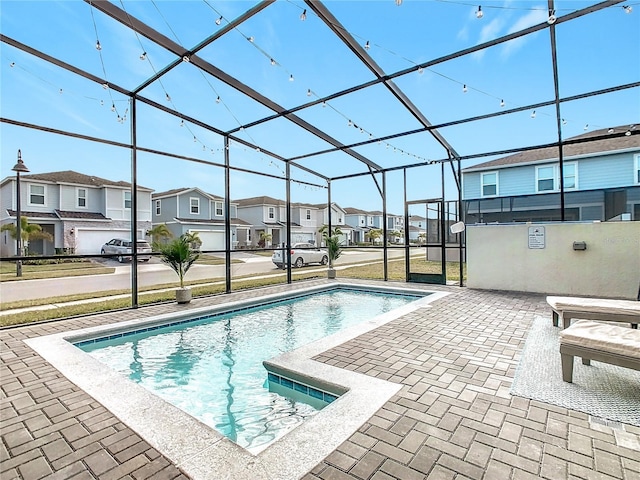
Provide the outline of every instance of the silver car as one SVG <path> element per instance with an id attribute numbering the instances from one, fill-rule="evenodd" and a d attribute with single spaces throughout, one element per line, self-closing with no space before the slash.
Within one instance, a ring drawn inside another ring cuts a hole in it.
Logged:
<path id="1" fill-rule="evenodd" d="M 326 250 L 318 248 L 317 246 L 309 243 L 296 243 L 290 248 L 292 265 L 298 268 L 311 263 L 318 263 L 325 266 L 328 262 L 328 255 Z M 284 249 L 275 250 L 272 256 L 272 262 L 279 268 L 286 268 L 287 260 L 286 250 Z"/>
<path id="2" fill-rule="evenodd" d="M 119 238 L 114 238 L 102 246 L 101 250 L 101 254 L 106 255 L 111 255 L 117 257 L 118 262 L 131 261 L 132 257 L 130 256 L 132 252 L 132 242 L 128 240 Z M 137 246 L 138 260 L 148 262 L 151 258 L 152 249 L 148 242 L 144 240 L 137 240 Z"/>

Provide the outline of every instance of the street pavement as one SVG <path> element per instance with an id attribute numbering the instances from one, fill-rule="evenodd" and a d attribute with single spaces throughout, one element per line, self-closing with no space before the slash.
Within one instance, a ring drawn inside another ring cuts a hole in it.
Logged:
<path id="1" fill-rule="evenodd" d="M 108 274 L 3 282 L 0 286 L 0 298 L 3 303 L 35 299 L 114 290 L 131 289 L 131 264 L 120 264 L 113 260 L 105 260 L 105 266 L 114 266 L 116 272 Z M 268 274 L 282 272 L 274 266 L 269 257 L 242 252 L 233 252 L 233 259 L 242 260 L 242 263 L 231 263 L 232 277 Z M 175 272 L 154 258 L 150 263 L 138 263 L 138 287 L 144 287 L 172 283 L 177 280 Z M 186 276 L 189 281 L 225 279 L 225 265 L 193 265 Z M 382 258 L 382 249 L 359 251 L 344 251 L 336 266 L 347 263 L 378 261 Z M 404 250 L 389 250 L 389 258 L 397 258 L 404 254 Z M 308 266 L 303 270 L 318 268 L 326 269 L 326 267 Z"/>

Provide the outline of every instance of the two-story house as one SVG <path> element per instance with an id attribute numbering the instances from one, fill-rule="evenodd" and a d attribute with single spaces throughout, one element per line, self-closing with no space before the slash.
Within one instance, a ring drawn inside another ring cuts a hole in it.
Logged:
<path id="1" fill-rule="evenodd" d="M 334 202 L 331 203 L 331 223 L 332 229 L 339 228 L 342 233 L 339 240 L 342 245 L 350 245 L 352 241 L 352 234 L 353 230 L 350 226 L 346 224 L 346 213 L 344 209 Z M 318 226 L 318 230 L 324 225 L 329 225 L 329 209 L 327 204 L 316 204 L 314 205 L 321 213 L 321 222 Z"/>
<path id="2" fill-rule="evenodd" d="M 225 202 L 224 198 L 206 192 L 196 187 L 191 188 L 180 188 L 152 194 L 152 225 L 166 224 L 175 237 L 188 233 L 196 234 L 202 243 L 200 249 L 204 251 L 225 250 Z M 229 205 L 230 215 L 230 244 L 232 249 L 242 246 L 246 246 L 250 241 L 250 224 L 238 218 L 238 204 L 230 201 Z"/>
<path id="3" fill-rule="evenodd" d="M 29 252 L 50 255 L 61 249 L 79 254 L 99 254 L 102 245 L 114 237 L 131 238 L 131 228 L 132 190 L 130 183 L 122 181 L 113 181 L 72 171 L 62 171 L 36 174 L 24 174 L 20 176 L 21 215 L 27 218 L 28 222 L 38 224 L 53 237 L 53 241 L 40 240 L 29 243 Z M 0 185 L 0 224 L 16 223 L 17 193 L 16 177 L 11 176 L 4 179 Z M 153 190 L 139 185 L 137 191 L 138 210 L 137 215 L 137 226 L 138 238 L 145 238 L 145 233 L 151 226 L 151 194 Z M 16 246 L 8 231 L 4 231 L 1 238 L 0 249 L 2 256 L 15 255 Z"/>
<path id="4" fill-rule="evenodd" d="M 567 139 L 565 141 L 578 141 L 610 134 L 614 132 L 628 132 L 624 135 L 563 146 L 563 173 L 560 172 L 558 147 L 551 147 L 529 150 L 463 169 L 463 200 L 466 223 L 542 221 L 561 221 L 560 175 L 564 184 L 565 221 L 604 221 L 614 219 L 640 220 L 640 132 L 626 127 L 598 130 Z"/>
<path id="5" fill-rule="evenodd" d="M 261 196 L 236 200 L 239 215 L 251 225 L 251 246 L 257 246 L 262 232 L 271 236 L 270 240 L 265 242 L 265 246 L 278 246 L 286 243 L 286 227 L 287 223 L 286 202 L 267 196 Z M 318 230 L 322 225 L 322 210 L 312 204 L 291 203 L 291 243 L 311 243 L 320 244 Z"/>
<path id="6" fill-rule="evenodd" d="M 351 207 L 345 207 L 346 219 L 347 224 L 351 226 L 353 230 L 353 243 L 361 243 L 370 241 L 368 234 L 370 230 L 375 229 L 382 230 L 384 225 L 383 214 L 381 211 L 367 211 Z"/>

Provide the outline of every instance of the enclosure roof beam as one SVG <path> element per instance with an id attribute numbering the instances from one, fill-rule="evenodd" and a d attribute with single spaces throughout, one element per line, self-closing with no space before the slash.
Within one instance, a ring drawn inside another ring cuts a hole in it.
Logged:
<path id="1" fill-rule="evenodd" d="M 365 164 L 378 171 L 382 168 L 359 153 L 344 147 L 342 143 L 292 113 L 286 113 L 286 109 L 230 75 L 194 54 L 190 58 L 190 63 L 247 96 L 258 103 L 283 116 L 298 126 Z M 134 27 L 136 31 L 174 54 L 180 59 L 184 56 L 189 54 L 189 51 L 147 25 L 128 14 L 107 0 L 84 0 L 120 22 L 130 28 Z"/>
<path id="2" fill-rule="evenodd" d="M 310 107 L 315 105 L 348 95 L 359 90 L 373 86 L 383 82 L 416 72 L 419 69 L 426 69 L 442 63 L 510 41 L 539 31 L 548 28 L 548 24 L 544 22 L 516 32 L 464 49 L 387 75 L 382 77 L 378 77 L 363 83 L 289 109 L 285 113 L 293 113 Z M 565 15 L 557 18 L 556 24 L 560 24 L 623 2 L 625 0 L 608 0 Z M 275 114 L 249 123 L 242 126 L 244 128 L 248 128 L 280 117 L 283 114 Z M 240 128 L 229 132 L 238 131 Z"/>
<path id="3" fill-rule="evenodd" d="M 325 6 L 321 1 L 317 1 L 305 0 L 305 2 L 333 32 L 355 55 L 391 92 L 397 99 L 423 126 L 428 128 L 432 126 L 427 118 L 392 80 L 387 78 L 386 74 L 382 69 L 330 11 Z M 430 129 L 429 132 L 451 156 L 457 157 L 458 155 L 456 151 L 442 135 L 436 129 Z"/>

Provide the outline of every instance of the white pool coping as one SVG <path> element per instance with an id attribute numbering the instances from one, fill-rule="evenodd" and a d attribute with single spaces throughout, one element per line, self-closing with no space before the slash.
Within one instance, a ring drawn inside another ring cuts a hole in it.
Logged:
<path id="1" fill-rule="evenodd" d="M 430 307 L 430 303 L 445 296 L 448 292 L 434 292 L 416 301 L 334 334 L 268 360 L 265 364 L 269 369 L 282 369 L 309 381 L 337 386 L 348 390 L 342 396 L 260 452 L 254 455 L 195 418 L 114 371 L 71 343 L 163 323 L 172 320 L 235 309 L 245 306 L 338 287 L 423 295 L 425 290 L 336 283 L 304 288 L 221 305 L 192 309 L 178 316 L 174 313 L 49 335 L 25 340 L 28 345 L 72 382 L 100 403 L 194 480 L 209 479 L 214 473 L 216 479 L 244 480 L 290 480 L 302 477 L 345 441 L 401 389 L 400 385 L 312 360 L 313 357 L 418 309 Z"/>

